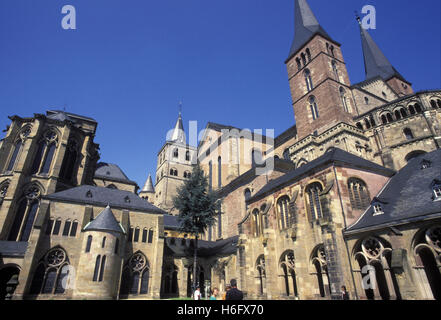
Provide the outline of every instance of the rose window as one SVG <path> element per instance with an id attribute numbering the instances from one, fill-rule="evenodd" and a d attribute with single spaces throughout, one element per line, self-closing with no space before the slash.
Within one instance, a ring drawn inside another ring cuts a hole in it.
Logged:
<path id="1" fill-rule="evenodd" d="M 364 240 L 362 244 L 362 248 L 363 252 L 371 258 L 377 258 L 381 253 L 383 249 L 382 245 L 377 239 L 373 238 L 369 238 L 369 239 Z"/>
<path id="2" fill-rule="evenodd" d="M 141 254 L 137 254 L 133 256 L 130 261 L 130 265 L 134 271 L 139 271 L 143 269 L 146 263 L 145 259 Z"/>
<path id="3" fill-rule="evenodd" d="M 40 194 L 40 191 L 38 187 L 34 186 L 30 186 L 26 191 L 25 194 L 28 199 L 31 200 L 38 198 Z"/>
<path id="4" fill-rule="evenodd" d="M 20 133 L 21 140 L 22 138 L 23 140 L 30 135 L 31 131 L 31 127 L 29 126 L 25 127 Z"/>
<path id="5" fill-rule="evenodd" d="M 66 256 L 63 250 L 59 249 L 55 249 L 55 250 L 50 251 L 47 256 L 47 262 L 49 266 L 51 266 L 55 267 L 61 265 L 64 261 L 66 257 Z"/>

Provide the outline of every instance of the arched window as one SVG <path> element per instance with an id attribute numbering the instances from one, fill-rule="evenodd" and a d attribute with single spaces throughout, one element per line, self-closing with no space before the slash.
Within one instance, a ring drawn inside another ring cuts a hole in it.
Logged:
<path id="1" fill-rule="evenodd" d="M 257 165 L 262 165 L 263 163 L 262 154 L 260 150 L 254 149 L 253 148 L 251 155 L 252 161 L 252 165 L 253 167 Z"/>
<path id="2" fill-rule="evenodd" d="M 186 151 L 185 159 L 186 161 L 190 161 L 190 152 L 188 151 Z"/>
<path id="3" fill-rule="evenodd" d="M 282 272 L 282 276 L 284 281 L 285 291 L 287 296 L 298 296 L 298 290 L 296 278 L 295 267 L 295 259 L 293 250 L 289 250 L 282 254 L 279 264 Z"/>
<path id="4" fill-rule="evenodd" d="M 399 110 L 397 110 L 394 112 L 396 120 L 400 120 L 401 119 L 401 115 Z"/>
<path id="5" fill-rule="evenodd" d="M 334 57 L 335 56 L 333 44 L 332 46 L 331 44 L 330 49 L 331 55 Z"/>
<path id="6" fill-rule="evenodd" d="M 426 152 L 421 150 L 415 150 L 411 152 L 406 155 L 405 158 L 406 162 L 408 162 L 413 159 L 423 154 L 426 154 Z"/>
<path id="7" fill-rule="evenodd" d="M 105 248 L 106 241 L 106 237 L 103 237 L 102 242 L 102 248 Z"/>
<path id="8" fill-rule="evenodd" d="M 92 235 L 89 235 L 87 238 L 86 248 L 85 251 L 86 253 L 90 252 L 92 241 L 93 237 L 92 239 Z"/>
<path id="9" fill-rule="evenodd" d="M 6 197 L 7 192 L 10 183 L 8 179 L 0 184 L 0 209 L 1 207 L 1 206 L 5 197 Z"/>
<path id="10" fill-rule="evenodd" d="M 422 109 L 419 103 L 415 103 L 414 108 L 415 106 L 415 110 L 417 113 L 421 113 L 422 111 Z"/>
<path id="11" fill-rule="evenodd" d="M 339 92 L 340 92 L 340 96 L 342 103 L 344 111 L 349 112 L 348 104 L 347 103 L 347 99 L 345 93 L 346 93 L 344 88 L 342 87 L 340 87 Z"/>
<path id="12" fill-rule="evenodd" d="M 359 122 L 357 122 L 356 125 L 357 128 L 361 130 L 363 130 L 363 127 L 361 123 Z"/>
<path id="13" fill-rule="evenodd" d="M 301 56 L 302 61 L 303 65 L 306 65 L 307 64 L 306 57 L 304 53 L 302 53 Z"/>
<path id="14" fill-rule="evenodd" d="M 412 106 L 414 105 L 409 105 L 409 111 L 411 115 L 414 115 L 416 112 L 414 107 Z"/>
<path id="15" fill-rule="evenodd" d="M 11 228 L 8 239 L 10 241 L 28 241 L 36 215 L 39 205 L 40 190 L 36 185 L 31 185 L 24 189 L 25 198 L 21 200 L 15 215 L 14 221 Z"/>
<path id="16" fill-rule="evenodd" d="M 288 161 L 291 161 L 290 157 L 290 153 L 288 148 L 284 150 L 283 154 L 283 158 Z"/>
<path id="17" fill-rule="evenodd" d="M 400 113 L 403 118 L 407 117 L 407 113 L 405 109 L 403 108 L 398 109 L 400 110 Z"/>
<path id="18" fill-rule="evenodd" d="M 350 178 L 348 181 L 348 188 L 350 200 L 351 205 L 353 210 L 361 210 L 365 209 L 369 206 L 370 202 L 370 198 L 368 190 L 366 184 L 362 180 L 355 178 Z"/>
<path id="19" fill-rule="evenodd" d="M 95 267 L 94 269 L 93 280 L 94 282 L 98 281 L 99 269 L 100 269 L 101 255 L 98 255 L 96 259 Z"/>
<path id="20" fill-rule="evenodd" d="M 365 103 L 367 105 L 369 105 L 369 98 L 368 97 L 364 97 Z"/>
<path id="21" fill-rule="evenodd" d="M 263 295 L 265 292 L 265 285 L 266 273 L 265 260 L 264 255 L 260 255 L 257 260 L 256 263 L 257 275 L 259 282 L 258 287 L 258 291 L 260 295 Z"/>
<path id="22" fill-rule="evenodd" d="M 114 254 L 118 254 L 119 250 L 119 241 L 118 237 L 115 241 Z"/>
<path id="23" fill-rule="evenodd" d="M 222 160 L 220 156 L 218 158 L 218 188 L 220 189 L 222 186 Z"/>
<path id="24" fill-rule="evenodd" d="M 296 58 L 296 60 L 298 71 L 300 71 L 302 67 L 301 62 L 299 58 Z"/>
<path id="25" fill-rule="evenodd" d="M 306 54 L 308 63 L 311 62 L 311 54 L 309 48 L 306 49 Z"/>
<path id="26" fill-rule="evenodd" d="M 173 158 L 178 158 L 179 154 L 178 148 L 175 148 L 173 151 Z"/>
<path id="27" fill-rule="evenodd" d="M 337 70 L 337 65 L 336 61 L 333 60 L 332 63 L 332 67 L 336 81 L 340 81 L 339 77 L 338 68 Z"/>
<path id="28" fill-rule="evenodd" d="M 323 244 L 321 244 L 314 249 L 312 254 L 313 258 L 312 259 L 312 263 L 315 269 L 317 278 L 317 282 L 319 291 L 321 297 L 329 296 L 330 292 L 331 292 L 330 287 L 328 272 L 326 257 L 326 255 Z"/>
<path id="29" fill-rule="evenodd" d="M 436 109 L 437 107 L 436 101 L 434 100 L 430 100 L 430 103 L 433 109 Z"/>
<path id="30" fill-rule="evenodd" d="M 71 222 L 72 224 L 71 220 L 67 219 L 69 220 L 66 220 L 64 226 L 62 234 L 64 236 L 68 236 L 69 234 L 69 233 L 71 226 Z"/>
<path id="31" fill-rule="evenodd" d="M 48 251 L 48 252 L 40 261 L 33 276 L 33 277 L 30 289 L 30 294 L 37 295 L 41 293 L 46 294 L 63 294 L 65 291 L 65 285 L 69 283 L 70 279 L 69 270 L 70 269 L 69 260 L 65 251 L 60 248 L 56 248 Z"/>
<path id="32" fill-rule="evenodd" d="M 62 165 L 60 172 L 60 178 L 66 181 L 71 182 L 72 182 L 73 177 L 75 176 L 76 166 L 78 155 L 78 143 L 74 140 L 70 140 L 67 145 Z"/>
<path id="33" fill-rule="evenodd" d="M 17 161 L 18 163 L 18 159 L 20 152 L 21 154 L 21 150 L 23 142 L 22 140 L 18 140 L 15 144 L 13 153 L 12 154 L 10 159 L 6 170 L 7 172 L 11 172 L 14 168 Z"/>
<path id="34" fill-rule="evenodd" d="M 248 189 L 245 189 L 244 194 L 245 206 L 247 210 L 248 208 L 247 199 L 248 201 L 251 197 L 251 193 L 250 189 L 246 188 Z"/>
<path id="35" fill-rule="evenodd" d="M 310 70 L 309 69 L 305 69 L 304 74 L 305 81 L 307 90 L 308 92 L 310 91 L 314 88 L 313 85 L 311 74 Z"/>
<path id="36" fill-rule="evenodd" d="M 258 209 L 254 209 L 253 212 L 254 232 L 255 236 L 259 236 L 260 227 L 259 224 L 259 211 Z"/>
<path id="37" fill-rule="evenodd" d="M 52 129 L 51 131 L 46 132 L 43 139 L 40 143 L 33 165 L 31 174 L 35 174 L 39 173 L 44 174 L 48 174 L 51 166 L 52 161 L 55 151 L 57 145 L 58 137 L 56 133 Z"/>
<path id="38" fill-rule="evenodd" d="M 319 118 L 319 114 L 317 104 L 314 96 L 311 96 L 309 99 L 309 105 L 313 120 L 317 120 L 315 119 Z"/>
<path id="39" fill-rule="evenodd" d="M 321 184 L 317 182 L 315 182 L 307 186 L 306 190 L 308 205 L 309 214 L 311 219 L 314 220 L 318 219 L 322 217 L 322 207 L 320 202 L 320 198 L 319 196 L 323 189 Z"/>
<path id="40" fill-rule="evenodd" d="M 369 118 L 368 120 L 366 117 L 365 122 L 366 129 L 370 129 L 371 127 L 371 123 L 370 125 Z"/>
<path id="41" fill-rule="evenodd" d="M 127 296 L 129 293 L 133 295 L 141 294 L 145 294 L 148 292 L 149 276 L 149 264 L 147 258 L 141 252 L 137 252 L 129 259 L 123 272 L 120 290 L 120 295 Z M 141 274 L 142 275 L 141 282 L 140 280 Z"/>
<path id="42" fill-rule="evenodd" d="M 280 229 L 284 229 L 290 227 L 291 225 L 291 218 L 289 212 L 289 198 L 286 196 L 282 196 L 277 202 L 277 206 L 279 217 L 279 225 Z"/>
<path id="43" fill-rule="evenodd" d="M 406 127 L 403 131 L 404 134 L 406 139 L 409 140 L 413 140 L 414 138 L 414 136 L 411 129 L 407 128 Z"/>
<path id="44" fill-rule="evenodd" d="M 153 229 L 149 229 L 148 236 L 148 243 L 152 243 L 153 239 Z"/>
<path id="45" fill-rule="evenodd" d="M 372 115 L 369 117 L 369 118 L 371 126 L 371 127 L 375 127 L 376 125 L 375 121 Z"/>
<path id="46" fill-rule="evenodd" d="M 134 231 L 133 242 L 138 242 L 139 240 L 140 228 L 138 227 L 136 227 Z"/>

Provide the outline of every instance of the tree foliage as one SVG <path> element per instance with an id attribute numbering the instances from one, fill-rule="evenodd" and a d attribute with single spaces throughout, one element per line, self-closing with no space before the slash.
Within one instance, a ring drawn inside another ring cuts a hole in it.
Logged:
<path id="1" fill-rule="evenodd" d="M 193 169 L 192 173 L 190 178 L 186 180 L 184 184 L 177 189 L 177 194 L 173 199 L 174 206 L 179 212 L 178 221 L 180 224 L 181 231 L 196 234 L 196 235 L 204 233 L 206 229 L 214 224 L 216 220 L 215 216 L 220 205 L 220 201 L 214 192 L 208 189 L 208 181 L 198 163 Z"/>

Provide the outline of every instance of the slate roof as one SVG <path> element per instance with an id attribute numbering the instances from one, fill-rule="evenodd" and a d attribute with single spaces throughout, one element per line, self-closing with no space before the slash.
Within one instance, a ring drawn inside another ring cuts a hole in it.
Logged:
<path id="1" fill-rule="evenodd" d="M 85 226 L 84 231 L 111 231 L 119 233 L 125 233 L 122 227 L 115 217 L 109 205 L 94 219 Z"/>
<path id="2" fill-rule="evenodd" d="M 156 207 L 147 201 L 135 194 L 127 191 L 87 185 L 83 185 L 78 187 L 73 188 L 63 191 L 44 196 L 43 197 L 44 199 L 55 200 L 70 202 L 103 206 L 109 205 L 113 208 L 126 209 L 130 209 L 149 212 L 152 213 L 164 214 L 166 212 Z"/>
<path id="3" fill-rule="evenodd" d="M 407 82 L 404 78 L 392 65 L 374 41 L 368 32 L 363 27 L 360 22 L 360 30 L 364 60 L 365 68 L 366 80 L 372 79 L 377 77 L 381 77 L 385 81 L 390 79 L 391 77 L 395 76 Z"/>
<path id="4" fill-rule="evenodd" d="M 319 23 L 317 19 L 308 4 L 306 0 L 295 0 L 295 10 L 294 17 L 295 27 L 294 31 L 295 31 L 293 42 L 289 54 L 287 61 L 300 50 L 314 35 L 319 34 L 328 39 L 335 42 L 324 29 Z"/>
<path id="5" fill-rule="evenodd" d="M 131 180 L 130 180 L 118 165 L 109 163 L 101 162 L 100 161 L 97 165 L 97 169 L 96 169 L 94 177 L 109 180 L 131 184 L 135 184 L 137 183 Z"/>
<path id="6" fill-rule="evenodd" d="M 390 180 L 384 188 L 373 200 L 372 204 L 354 224 L 348 227 L 345 233 L 350 233 L 362 230 L 380 228 L 409 222 L 422 219 L 427 216 L 438 215 L 441 217 L 441 201 L 433 201 L 433 195 L 432 184 L 436 178 L 441 184 L 441 150 L 437 150 L 430 153 L 421 155 L 413 159 L 394 176 Z M 373 215 L 373 205 L 377 203 L 381 204 L 384 213 L 379 215 Z M 421 169 L 423 160 L 431 162 L 431 166 L 425 169 Z"/>
<path id="7" fill-rule="evenodd" d="M 0 256 L 6 257 L 23 257 L 25 253 L 27 248 L 28 242 L 5 241 L 0 241 Z"/>
<path id="8" fill-rule="evenodd" d="M 184 144 L 186 143 L 186 137 L 184 129 L 182 117 L 181 112 L 179 112 L 179 115 L 177 121 L 173 130 L 167 139 L 167 141 L 174 142 L 178 142 Z"/>
<path id="9" fill-rule="evenodd" d="M 232 254 L 236 253 L 239 236 L 234 236 L 229 238 L 215 241 L 198 240 L 198 257 L 219 257 L 228 256 Z M 193 256 L 194 252 L 194 239 L 172 238 L 166 238 L 165 243 L 165 255 L 170 255 L 176 257 L 186 257 Z"/>
<path id="10" fill-rule="evenodd" d="M 151 175 L 149 174 L 145 184 L 142 190 L 140 191 L 143 192 L 153 192 L 153 193 L 155 192 L 154 187 L 152 181 Z"/>
<path id="11" fill-rule="evenodd" d="M 67 119 L 71 121 L 75 122 L 74 120 L 75 118 L 92 122 L 96 123 L 96 120 L 92 118 L 72 113 L 60 110 L 48 110 L 47 112 L 46 110 L 47 117 L 52 119 L 63 120 Z"/>
<path id="12" fill-rule="evenodd" d="M 310 171 L 322 166 L 334 163 L 337 165 L 343 165 L 374 172 L 387 176 L 392 176 L 396 171 L 389 169 L 367 160 L 337 148 L 333 148 L 320 157 L 280 177 L 269 182 L 246 202 L 251 203 L 263 198 L 274 190 L 282 188 L 306 176 Z"/>

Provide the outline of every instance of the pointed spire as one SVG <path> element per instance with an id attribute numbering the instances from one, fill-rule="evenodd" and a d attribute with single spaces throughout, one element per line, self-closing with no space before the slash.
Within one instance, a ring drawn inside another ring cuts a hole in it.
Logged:
<path id="1" fill-rule="evenodd" d="M 405 81 L 406 81 L 396 69 L 392 65 L 374 41 L 362 24 L 359 16 L 357 16 L 357 20 L 359 24 L 363 51 L 365 68 L 366 80 L 372 79 L 373 78 L 380 77 L 385 81 L 395 76 Z"/>
<path id="2" fill-rule="evenodd" d="M 307 2 L 306 0 L 295 0 L 295 15 L 294 19 L 295 25 L 295 30 L 294 39 L 290 51 L 289 55 L 288 60 L 300 50 L 315 34 L 319 34 L 328 39 L 333 41 L 327 32 L 322 28 Z"/>
<path id="3" fill-rule="evenodd" d="M 86 225 L 83 231 L 111 231 L 120 233 L 124 233 L 123 229 L 116 219 L 111 209 L 109 203 L 104 210 L 93 220 Z"/>
<path id="4" fill-rule="evenodd" d="M 143 192 L 149 192 L 153 193 L 155 192 L 152 181 L 151 175 L 149 174 L 144 186 L 142 190 L 140 191 Z"/>
<path id="5" fill-rule="evenodd" d="M 169 137 L 168 141 L 173 142 L 175 142 L 185 144 L 186 140 L 185 133 L 183 125 L 182 115 L 180 110 L 179 113 L 177 121 L 173 130 L 169 136 Z"/>

